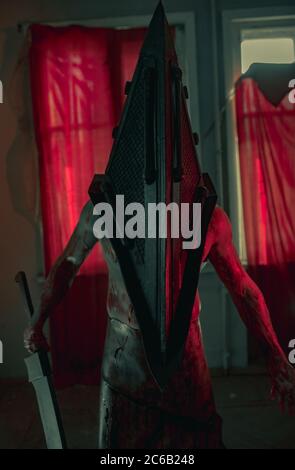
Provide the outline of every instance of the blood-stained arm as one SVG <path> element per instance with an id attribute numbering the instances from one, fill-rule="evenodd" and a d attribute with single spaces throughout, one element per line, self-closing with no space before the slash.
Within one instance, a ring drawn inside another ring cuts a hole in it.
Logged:
<path id="1" fill-rule="evenodd" d="M 295 403 L 295 372 L 287 360 L 280 346 L 272 325 L 268 309 L 263 296 L 260 290 L 244 269 L 240 261 L 232 241 L 232 231 L 230 222 L 224 211 L 218 206 L 214 212 L 209 228 L 212 238 L 212 242 L 209 254 L 209 260 L 213 265 L 218 275 L 228 290 L 236 307 L 241 317 L 251 334 L 256 337 L 267 355 L 269 369 L 272 379 L 272 396 L 278 398 L 282 406 L 286 405 L 293 411 Z"/>
<path id="2" fill-rule="evenodd" d="M 39 306 L 36 311 L 32 319 L 31 325 L 25 330 L 24 337 L 24 343 L 27 350 L 33 352 L 41 348 L 48 349 L 48 345 L 43 333 L 43 327 L 45 322 L 54 308 L 58 305 L 65 295 L 70 287 L 80 267 L 91 250 L 97 241 L 93 233 L 93 226 L 96 218 L 93 214 L 93 204 L 89 201 L 84 207 L 81 213 L 79 220 L 73 233 L 67 245 L 52 267 L 44 284 Z"/>

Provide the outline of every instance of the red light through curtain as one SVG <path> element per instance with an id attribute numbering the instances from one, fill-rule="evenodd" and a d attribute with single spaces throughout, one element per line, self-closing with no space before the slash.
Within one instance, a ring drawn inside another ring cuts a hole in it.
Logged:
<path id="1" fill-rule="evenodd" d="M 71 26 L 66 28 L 32 25 L 31 30 L 30 65 L 31 87 L 36 138 L 38 146 L 45 264 L 46 274 L 65 246 L 77 222 L 81 210 L 88 198 L 88 188 L 94 174 L 104 172 L 112 144 L 112 129 L 118 122 L 124 99 L 125 81 L 131 79 L 146 29 L 120 30 Z M 107 285 L 107 274 L 101 251 L 98 246 L 83 265 L 69 293 L 50 320 L 51 346 L 56 386 L 65 386 L 77 383 L 90 384 L 98 382 L 104 340 L 106 317 L 105 309 Z"/>
<path id="2" fill-rule="evenodd" d="M 253 79 L 248 78 L 240 81 L 236 90 L 236 107 L 238 131 L 240 164 L 246 243 L 249 268 L 250 273 L 262 290 L 267 302 L 275 329 L 284 350 L 288 352 L 289 341 L 295 336 L 295 210 L 295 105 L 290 103 L 287 95 L 276 107 L 268 101 Z"/>

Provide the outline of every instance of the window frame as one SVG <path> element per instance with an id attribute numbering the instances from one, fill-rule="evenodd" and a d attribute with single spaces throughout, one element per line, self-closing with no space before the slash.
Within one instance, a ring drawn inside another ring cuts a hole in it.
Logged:
<path id="1" fill-rule="evenodd" d="M 199 114 L 199 107 L 197 57 L 196 26 L 195 13 L 190 10 L 185 12 L 167 13 L 167 18 L 170 25 L 176 27 L 179 32 L 176 39 L 176 51 L 181 50 L 185 50 L 185 59 L 184 63 L 180 64 L 184 70 L 183 78 L 189 92 L 189 96 L 187 102 L 188 109 L 193 129 L 199 130 L 200 119 Z M 41 22 L 40 24 L 44 24 L 52 26 L 61 26 L 80 25 L 90 27 L 105 27 L 123 29 L 147 27 L 152 19 L 151 15 L 136 15 L 130 16 L 111 17 L 91 19 L 82 19 Z M 30 23 L 25 23 L 21 25 L 25 35 Z M 201 155 L 199 158 L 201 164 Z"/>
<path id="2" fill-rule="evenodd" d="M 189 92 L 189 97 L 187 101 L 188 110 L 191 120 L 192 128 L 198 130 L 200 121 L 199 114 L 199 110 L 197 56 L 196 29 L 196 24 L 195 13 L 191 11 L 184 12 L 168 13 L 167 18 L 170 25 L 180 29 L 181 34 L 178 35 L 176 41 L 176 52 L 179 48 L 185 50 L 185 63 L 180 65 L 184 67 L 184 80 Z M 59 20 L 40 22 L 42 24 L 52 26 L 62 26 L 79 25 L 88 27 L 92 27 L 127 28 L 125 29 L 134 28 L 147 27 L 152 19 L 151 15 L 136 15 L 130 16 L 111 17 L 91 19 Z M 43 228 L 42 219 L 40 216 L 39 223 L 39 231 L 38 233 L 39 243 L 42 248 L 42 261 L 40 266 L 36 275 L 37 282 L 42 285 L 45 281 L 45 277 L 43 239 Z M 25 22 L 17 25 L 18 29 L 26 38 L 28 30 L 32 22 Z M 198 155 L 201 164 L 201 155 Z M 33 122 L 31 124 L 33 130 Z"/>
<path id="3" fill-rule="evenodd" d="M 274 7 L 270 16 L 269 12 L 269 8 L 261 8 L 242 10 L 230 10 L 223 12 L 222 18 L 223 34 L 224 70 L 225 88 L 225 97 L 227 152 L 228 172 L 229 186 L 231 194 L 235 196 L 230 198 L 229 203 L 229 211 L 232 223 L 234 241 L 243 264 L 247 264 L 246 248 L 245 243 L 242 199 L 240 177 L 239 157 L 237 131 L 234 96 L 235 96 L 234 84 L 241 74 L 241 42 L 245 39 L 251 39 L 263 37 L 282 37 L 288 34 L 286 28 L 294 30 L 295 16 L 295 7 Z M 295 32 L 293 36 L 295 52 Z"/>

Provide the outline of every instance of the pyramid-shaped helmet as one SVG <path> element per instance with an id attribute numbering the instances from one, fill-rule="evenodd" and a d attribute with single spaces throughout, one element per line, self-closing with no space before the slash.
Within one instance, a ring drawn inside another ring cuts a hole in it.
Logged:
<path id="1" fill-rule="evenodd" d="M 182 237 L 173 238 L 168 229 L 166 238 L 158 236 L 151 238 L 147 236 L 131 240 L 114 237 L 110 240 L 116 253 L 128 293 L 141 329 L 147 359 L 154 377 L 161 388 L 165 386 L 169 378 L 180 362 L 189 327 L 197 286 L 207 228 L 216 200 L 216 194 L 208 176 L 202 175 L 197 156 L 195 139 L 191 126 L 186 104 L 187 93 L 182 84 L 182 74 L 178 64 L 172 36 L 161 2 L 156 9 L 148 29 L 138 60 L 132 81 L 127 87 L 128 94 L 119 124 L 114 133 L 114 142 L 105 175 L 94 177 L 89 193 L 94 204 L 104 199 L 114 206 L 116 195 L 123 195 L 125 204 L 140 203 L 145 209 L 150 204 L 186 203 L 190 205 L 197 202 L 201 204 L 202 210 L 200 246 L 192 250 L 183 249 Z"/>

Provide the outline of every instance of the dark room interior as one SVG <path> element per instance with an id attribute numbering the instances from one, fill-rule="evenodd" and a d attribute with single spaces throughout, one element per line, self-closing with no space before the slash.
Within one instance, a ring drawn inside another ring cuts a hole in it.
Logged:
<path id="1" fill-rule="evenodd" d="M 0 151 L 1 263 L 0 364 L 0 449 L 37 449 L 56 448 L 85 449 L 209 449 L 295 449 L 295 5 L 294 0 L 163 0 L 163 5 L 156 0 L 0 0 Z M 96 242 L 94 204 L 113 201 L 116 194 L 124 194 L 126 202 L 156 201 L 201 202 L 201 244 L 187 255 L 169 232 L 167 240 L 141 238 Z M 180 310 L 188 312 L 187 316 L 176 317 Z M 57 434 L 50 427 L 53 421 Z"/>

